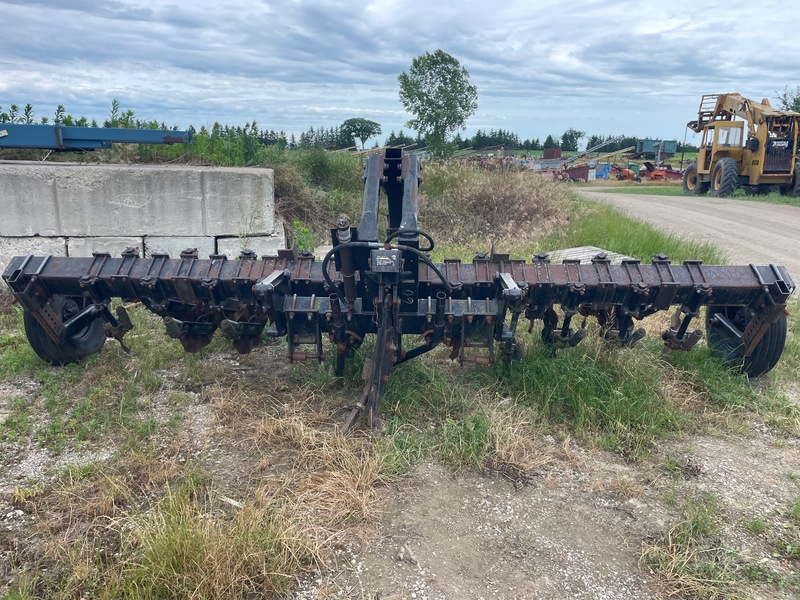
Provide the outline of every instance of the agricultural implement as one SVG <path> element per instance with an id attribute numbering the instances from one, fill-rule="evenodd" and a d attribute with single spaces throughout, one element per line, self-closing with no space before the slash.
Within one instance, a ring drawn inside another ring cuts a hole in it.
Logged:
<path id="1" fill-rule="evenodd" d="M 48 149 L 58 151 L 88 151 L 102 149 L 110 149 L 114 143 L 169 145 L 180 143 L 192 143 L 193 130 L 185 131 L 158 129 L 109 128 L 56 125 L 2 123 L 0 127 L 0 148 L 17 148 Z"/>
<path id="2" fill-rule="evenodd" d="M 393 368 L 445 344 L 453 361 L 485 365 L 521 357 L 518 333 L 521 318 L 542 322 L 541 338 L 555 348 L 575 346 L 585 338 L 587 317 L 597 318 L 603 336 L 622 347 L 633 347 L 646 333 L 633 324 L 648 315 L 675 307 L 674 317 L 662 336 L 667 351 L 689 350 L 702 338 L 702 331 L 689 329 L 706 305 L 705 320 L 709 344 L 723 360 L 752 377 L 769 371 L 781 356 L 786 336 L 786 303 L 795 286 L 782 266 L 707 266 L 696 260 L 677 265 L 661 254 L 648 265 L 632 259 L 613 265 L 605 254 L 597 254 L 588 265 L 572 259 L 553 265 L 545 254 L 537 254 L 530 263 L 495 251 L 476 254 L 470 263 L 450 258 L 435 264 L 428 256 L 435 242 L 416 222 L 420 167 L 419 157 L 391 149 L 367 157 L 363 211 L 357 227 L 342 215 L 331 230 L 332 248 L 320 261 L 311 253 L 286 250 L 260 258 L 246 250 L 235 260 L 219 254 L 202 259 L 191 249 L 174 258 L 159 253 L 143 259 L 131 248 L 118 257 L 98 253 L 89 258 L 20 256 L 13 259 L 2 276 L 24 309 L 24 325 L 29 342 L 40 357 L 53 364 L 66 364 L 99 351 L 108 336 L 122 342 L 132 323 L 123 306 L 111 309 L 112 298 L 139 302 L 163 319 L 166 333 L 191 353 L 202 349 L 219 329 L 240 353 L 250 352 L 264 336 L 286 338 L 288 361 L 325 360 L 324 339 L 328 338 L 335 348 L 334 369 L 341 376 L 348 356 L 372 333 L 376 336 L 373 355 L 364 365 L 365 388 L 342 427 L 345 431 L 363 414 L 371 426 L 379 421 L 381 396 Z M 379 236 L 379 206 L 382 189 L 388 201 L 388 234 Z"/>

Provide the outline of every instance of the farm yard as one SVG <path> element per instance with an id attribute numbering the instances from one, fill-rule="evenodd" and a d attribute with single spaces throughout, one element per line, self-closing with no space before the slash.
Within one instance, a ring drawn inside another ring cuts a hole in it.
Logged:
<path id="1" fill-rule="evenodd" d="M 5 289 L 0 299 L 0 591 L 7 598 L 433 598 L 795 598 L 800 590 L 800 413 L 797 375 L 800 357 L 797 320 L 790 316 L 787 347 L 775 370 L 753 381 L 727 370 L 705 345 L 664 358 L 660 336 L 669 319 L 660 313 L 641 321 L 649 335 L 633 349 L 610 346 L 593 324 L 583 344 L 553 351 L 542 343 L 540 325 L 522 336 L 522 361 L 504 365 L 458 367 L 442 349 L 396 368 L 383 397 L 385 432 L 359 428 L 343 437 L 337 430 L 363 385 L 360 359 L 371 351 L 368 340 L 348 362 L 343 377 L 334 377 L 330 362 L 287 364 L 285 341 L 266 341 L 248 355 L 239 355 L 219 336 L 198 354 L 185 354 L 152 314 L 134 305 L 128 308 L 136 328 L 125 338 L 130 354 L 110 339 L 99 354 L 64 368 L 46 366 L 26 343 L 21 309 Z M 529 173 L 482 170 L 463 163 L 427 164 L 420 193 L 420 224 L 436 238 L 435 260 L 453 256 L 468 260 L 491 243 L 514 256 L 590 244 L 644 260 L 663 251 L 676 263 L 692 257 L 716 264 L 727 260 L 723 240 L 681 238 L 576 195 L 576 188 Z M 337 213 L 359 214 L 361 200 L 359 160 L 310 150 L 275 163 L 277 208 L 296 243 L 309 247 L 325 242 L 325 230 Z"/>

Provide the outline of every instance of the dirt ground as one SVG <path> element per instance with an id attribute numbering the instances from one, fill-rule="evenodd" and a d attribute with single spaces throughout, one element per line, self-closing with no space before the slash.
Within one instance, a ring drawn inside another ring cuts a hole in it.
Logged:
<path id="1" fill-rule="evenodd" d="M 756 420 L 736 426 L 742 433 L 725 432 L 684 437 L 666 442 L 648 460 L 630 464 L 614 453 L 583 448 L 568 437 L 560 439 L 547 435 L 542 441 L 542 468 L 516 477 L 496 472 L 455 472 L 438 464 L 421 463 L 412 476 L 381 489 L 380 510 L 360 537 L 352 537 L 336 549 L 329 568 L 298 582 L 296 600 L 335 598 L 381 599 L 468 599 L 668 598 L 663 582 L 641 560 L 643 546 L 659 540 L 677 520 L 679 500 L 707 492 L 720 499 L 724 525 L 720 534 L 721 546 L 785 576 L 793 573 L 793 564 L 779 558 L 745 531 L 745 523 L 756 517 L 780 522 L 785 512 L 800 496 L 800 442 Z M 185 428 L 189 445 L 181 451 L 187 459 L 200 459 L 214 476 L 216 491 L 240 500 L 263 475 L 250 445 L 236 442 L 235 432 L 243 423 L 222 423 L 200 394 L 190 393 Z M 100 444 L 52 456 L 42 448 L 6 443 L 0 461 L 0 537 L 23 540 L 37 517 L 13 506 L 10 500 L 16 487 L 50 482 L 54 469 L 109 460 L 112 448 Z M 794 592 L 773 586 L 751 585 L 743 595 L 748 598 L 794 598 Z M 17 381 L 0 385 L 0 412 L 8 398 L 23 391 L 35 401 L 36 386 Z M 152 412 L 166 416 L 170 408 L 163 394 L 156 397 Z M 254 364 L 270 363 L 276 358 L 258 350 L 249 360 Z M 682 466 L 678 478 L 663 469 L 667 458 Z M 11 577 L 4 557 L 0 555 L 0 578 Z M 236 361 L 233 354 L 214 360 Z"/>
<path id="2" fill-rule="evenodd" d="M 340 568 L 305 583 L 297 599 L 312 599 L 324 597 L 399 599 L 474 599 L 665 598 L 669 596 L 658 578 L 640 563 L 643 544 L 651 543 L 668 529 L 676 515 L 665 498 L 676 485 L 650 462 L 644 465 L 627 465 L 606 452 L 590 452 L 570 444 L 558 447 L 553 440 L 554 460 L 528 482 L 512 481 L 496 475 L 455 475 L 436 465 L 422 465 L 414 477 L 390 491 L 377 533 L 360 546 L 343 549 Z M 757 515 L 779 516 L 781 509 L 797 500 L 800 486 L 785 475 L 800 469 L 797 440 L 787 440 L 759 427 L 749 436 L 691 437 L 663 447 L 664 453 L 678 452 L 695 469 L 692 478 L 677 485 L 677 495 L 687 497 L 702 490 L 721 498 L 728 525 L 723 533 L 724 547 L 787 574 L 792 570 L 740 532 L 745 522 Z M 753 586 L 743 592 L 747 598 L 795 598 L 793 591 Z"/>

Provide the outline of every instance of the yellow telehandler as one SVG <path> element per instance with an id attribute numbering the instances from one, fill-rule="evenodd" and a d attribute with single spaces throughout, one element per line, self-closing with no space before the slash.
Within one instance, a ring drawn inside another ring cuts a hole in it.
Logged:
<path id="1" fill-rule="evenodd" d="M 684 194 L 699 195 L 711 191 L 714 196 L 729 197 L 741 185 L 747 194 L 767 194 L 776 186 L 783 195 L 800 196 L 800 177 L 798 173 L 797 154 L 798 130 L 800 126 L 800 113 L 773 109 L 767 99 L 757 102 L 743 97 L 737 93 L 702 95 L 697 120 L 689 122 L 687 126 L 696 133 L 702 133 L 702 139 L 696 162 L 689 164 L 683 175 Z"/>

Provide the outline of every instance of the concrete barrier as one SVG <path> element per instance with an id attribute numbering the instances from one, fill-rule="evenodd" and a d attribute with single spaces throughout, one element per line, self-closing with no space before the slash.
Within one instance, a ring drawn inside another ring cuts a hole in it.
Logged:
<path id="1" fill-rule="evenodd" d="M 273 170 L 253 168 L 221 168 L 151 165 L 91 165 L 67 163 L 39 163 L 6 161 L 0 164 L 0 272 L 13 256 L 32 253 L 90 256 L 92 252 L 109 252 L 116 256 L 128 246 L 138 247 L 144 257 L 155 251 L 177 256 L 185 248 L 197 248 L 201 256 L 217 252 L 236 255 L 246 246 L 260 254 L 273 254 L 285 245 L 283 227 L 274 214 Z"/>

